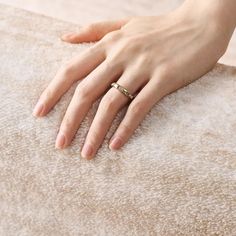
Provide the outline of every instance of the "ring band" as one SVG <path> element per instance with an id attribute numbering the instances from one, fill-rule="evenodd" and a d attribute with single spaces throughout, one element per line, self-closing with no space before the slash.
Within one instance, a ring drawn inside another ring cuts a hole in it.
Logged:
<path id="1" fill-rule="evenodd" d="M 126 96 L 130 98 L 132 100 L 135 96 L 129 93 L 129 91 L 127 89 L 115 82 L 111 84 L 111 86 L 117 89 Z"/>

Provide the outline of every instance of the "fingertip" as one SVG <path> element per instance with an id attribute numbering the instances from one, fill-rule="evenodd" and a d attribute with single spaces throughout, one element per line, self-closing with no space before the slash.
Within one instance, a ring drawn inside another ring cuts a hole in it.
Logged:
<path id="1" fill-rule="evenodd" d="M 75 33 L 69 33 L 61 35 L 61 37 L 60 37 L 62 41 L 73 43 L 75 43 L 75 37 L 76 37 Z"/>
<path id="2" fill-rule="evenodd" d="M 66 41 L 70 41 L 73 35 L 72 33 L 69 33 L 61 35 L 61 40 Z"/>
<path id="3" fill-rule="evenodd" d="M 63 149 L 65 147 L 66 139 L 64 133 L 63 133 L 60 131 L 57 136 L 55 144 L 55 148 L 58 149 Z"/>
<path id="4" fill-rule="evenodd" d="M 117 137 L 113 137 L 110 142 L 109 145 L 109 149 L 113 151 L 117 150 L 122 146 L 122 142 L 121 138 Z"/>
<path id="5" fill-rule="evenodd" d="M 43 114 L 45 109 L 45 105 L 40 101 L 39 100 L 33 110 L 32 114 L 34 117 L 38 117 L 43 116 Z"/>
<path id="6" fill-rule="evenodd" d="M 61 35 L 61 40 L 69 43 L 76 44 L 90 42 L 95 42 L 101 39 L 100 38 L 100 37 L 98 38 L 97 34 L 93 33 L 95 32 L 91 32 L 85 28 L 81 30 L 77 33 L 69 33 Z"/>

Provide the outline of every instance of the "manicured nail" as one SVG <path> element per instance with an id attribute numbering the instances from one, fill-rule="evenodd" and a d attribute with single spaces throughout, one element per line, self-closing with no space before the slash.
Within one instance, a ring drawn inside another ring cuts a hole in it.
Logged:
<path id="1" fill-rule="evenodd" d="M 44 108 L 44 104 L 42 102 L 38 101 L 33 111 L 33 115 L 36 116 L 40 116 L 42 113 Z"/>
<path id="2" fill-rule="evenodd" d="M 55 146 L 55 148 L 62 149 L 64 147 L 65 143 L 65 135 L 60 131 L 57 136 Z"/>
<path id="3" fill-rule="evenodd" d="M 122 144 L 122 140 L 118 137 L 113 137 L 111 140 L 110 145 L 109 143 L 109 148 L 112 150 L 116 150 L 120 148 Z"/>
<path id="4" fill-rule="evenodd" d="M 91 145 L 87 143 L 85 143 L 85 145 L 83 147 L 81 154 L 83 158 L 88 158 L 92 157 L 93 151 L 93 149 Z"/>

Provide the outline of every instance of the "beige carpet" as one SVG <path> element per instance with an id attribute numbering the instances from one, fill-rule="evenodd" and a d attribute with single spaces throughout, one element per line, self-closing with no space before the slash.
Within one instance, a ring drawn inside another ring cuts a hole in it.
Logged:
<path id="1" fill-rule="evenodd" d="M 165 97 L 153 108 L 130 141 L 118 153 L 111 152 L 107 146 L 107 141 L 122 117 L 123 111 L 117 117 L 105 142 L 94 160 L 86 161 L 80 157 L 79 150 L 83 142 L 90 123 L 96 110 L 97 102 L 84 121 L 71 147 L 63 151 L 55 150 L 54 143 L 61 119 L 73 93 L 74 86 L 63 98 L 47 117 L 37 120 L 31 115 L 33 107 L 39 95 L 55 74 L 62 63 L 89 47 L 89 45 L 70 45 L 60 41 L 58 37 L 61 33 L 76 26 L 12 8 L 0 5 L 0 137 L 0 235 L 6 236 L 25 235 L 45 235 L 49 236 L 70 235 L 137 235 L 180 236 L 217 235 L 234 236 L 236 231 L 236 68 L 217 64 L 215 69 L 195 82 Z"/>

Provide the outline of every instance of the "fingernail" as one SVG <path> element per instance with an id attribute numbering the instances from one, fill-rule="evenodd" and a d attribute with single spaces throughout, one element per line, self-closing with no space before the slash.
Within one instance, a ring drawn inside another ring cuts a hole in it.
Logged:
<path id="1" fill-rule="evenodd" d="M 65 135 L 60 131 L 57 136 L 55 146 L 55 148 L 62 149 L 64 147 L 65 143 Z"/>
<path id="2" fill-rule="evenodd" d="M 85 143 L 85 145 L 83 147 L 81 154 L 83 158 L 87 158 L 92 157 L 93 151 L 93 149 L 91 145 L 87 143 Z"/>
<path id="3" fill-rule="evenodd" d="M 72 33 L 68 33 L 61 36 L 62 41 L 63 40 L 67 40 L 72 38 L 74 34 Z"/>
<path id="4" fill-rule="evenodd" d="M 44 104 L 42 102 L 38 101 L 33 111 L 33 115 L 36 116 L 40 116 L 42 113 L 44 108 Z"/>
<path id="5" fill-rule="evenodd" d="M 122 140 L 118 137 L 113 137 L 111 140 L 110 145 L 109 143 L 109 148 L 112 150 L 116 150 L 120 148 L 122 144 Z"/>

